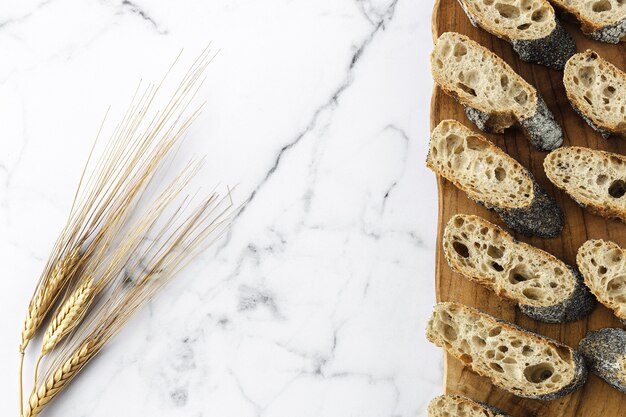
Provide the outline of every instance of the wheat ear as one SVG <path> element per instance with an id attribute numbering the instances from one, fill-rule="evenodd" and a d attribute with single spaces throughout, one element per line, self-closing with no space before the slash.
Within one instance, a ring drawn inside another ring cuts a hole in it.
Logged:
<path id="1" fill-rule="evenodd" d="M 92 299 L 94 280 L 88 277 L 68 298 L 58 309 L 55 315 L 52 319 L 43 337 L 41 356 L 43 356 L 49 352 L 55 347 L 57 343 L 73 330 L 80 322 Z"/>
<path id="2" fill-rule="evenodd" d="M 25 410 L 24 417 L 36 417 L 46 405 L 63 390 L 86 364 L 97 352 L 101 346 L 88 340 L 76 349 L 73 354 L 52 373 L 39 388 L 34 390 L 30 397 Z"/>
<path id="3" fill-rule="evenodd" d="M 20 352 L 23 353 L 33 337 L 60 293 L 65 286 L 72 274 L 76 271 L 80 255 L 78 249 L 74 249 L 65 256 L 54 268 L 48 278 L 38 290 L 36 295 L 29 305 L 21 336 Z"/>

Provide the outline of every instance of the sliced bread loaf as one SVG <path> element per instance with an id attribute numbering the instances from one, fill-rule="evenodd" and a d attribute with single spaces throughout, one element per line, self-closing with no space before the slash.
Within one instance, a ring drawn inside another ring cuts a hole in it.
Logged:
<path id="1" fill-rule="evenodd" d="M 626 74 L 590 50 L 574 55 L 567 63 L 564 73 L 564 84 L 568 98 L 574 108 L 585 120 L 590 126 L 607 138 L 612 134 L 626 136 Z"/>
<path id="2" fill-rule="evenodd" d="M 626 323 L 626 252 L 613 242 L 601 240 L 589 240 L 580 247 L 577 254 L 577 261 L 578 267 L 584 278 L 585 283 L 600 302 L 608 308 L 613 310 L 617 317 Z"/>
<path id="3" fill-rule="evenodd" d="M 534 180 L 529 171 L 495 145 L 458 122 L 453 120 L 443 120 L 432 132 L 427 160 L 427 166 L 436 173 L 449 180 L 466 193 L 472 199 L 499 214 L 508 226 L 519 233 L 547 238 L 555 237 L 560 233 L 564 225 L 563 214 L 552 197 L 547 194 Z"/>
<path id="4" fill-rule="evenodd" d="M 518 305 L 521 311 L 536 320 L 551 323 L 564 323 L 578 320 L 589 314 L 596 305 L 595 299 L 585 286 L 581 275 L 571 267 L 548 253 L 527 244 L 518 241 L 497 226 L 477 216 L 460 214 L 452 217 L 445 228 L 443 238 L 443 249 L 447 260 L 452 269 L 495 292 L 499 296 Z"/>
<path id="5" fill-rule="evenodd" d="M 584 339 L 580 342 L 579 349 L 584 358 L 587 365 L 590 370 L 614 388 L 626 394 L 626 331 L 622 329 L 612 328 L 605 328 L 600 330 L 589 332 Z"/>
<path id="6" fill-rule="evenodd" d="M 626 2 L 623 0 L 550 0 L 557 6 L 561 8 L 570 14 L 575 16 L 581 24 L 582 31 L 593 39 L 603 42 L 616 44 L 626 38 Z"/>
<path id="7" fill-rule="evenodd" d="M 428 409 L 428 417 L 511 417 L 496 408 L 472 400 L 464 396 L 458 395 L 443 395 L 433 399 L 429 404 Z"/>
<path id="8" fill-rule="evenodd" d="M 581 355 L 569 347 L 554 340 L 525 330 L 517 326 L 500 320 L 459 303 L 446 302 L 437 304 L 427 325 L 427 338 L 436 345 L 440 346 L 478 374 L 490 378 L 493 384 L 518 396 L 546 400 L 552 400 L 571 393 L 584 384 L 587 376 L 587 372 Z"/>
<path id="9" fill-rule="evenodd" d="M 472 0 L 459 0 L 459 2 L 474 26 L 480 27 L 500 38 L 509 41 L 522 60 L 547 66 L 555 69 L 562 70 L 566 62 L 577 50 L 573 39 L 556 18 L 554 9 L 547 0 L 538 0 L 530 1 L 526 0 L 498 1 Z"/>
<path id="10" fill-rule="evenodd" d="M 549 179 L 558 187 L 564 190 L 579 204 L 604 217 L 618 218 L 626 222 L 626 157 L 617 154 L 581 147 L 566 147 L 552 152 L 544 159 L 544 169 Z"/>
<path id="11" fill-rule="evenodd" d="M 483 131 L 502 133 L 505 129 L 518 124 L 526 134 L 533 146 L 542 151 L 557 149 L 563 143 L 563 134 L 543 100 L 536 90 L 521 77 L 507 64 L 495 54 L 462 34 L 447 32 L 440 36 L 431 55 L 431 69 L 435 81 L 444 91 L 454 97 L 464 106 L 467 117 Z"/>

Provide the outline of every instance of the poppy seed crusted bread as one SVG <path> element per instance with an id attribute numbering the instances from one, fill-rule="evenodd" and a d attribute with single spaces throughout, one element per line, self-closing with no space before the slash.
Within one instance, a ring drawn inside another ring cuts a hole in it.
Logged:
<path id="1" fill-rule="evenodd" d="M 472 199 L 499 214 L 508 226 L 519 233 L 547 238 L 556 237 L 564 227 L 563 214 L 553 198 L 546 193 L 534 180 L 531 174 L 515 160 L 489 141 L 455 120 L 444 120 L 432 131 L 427 160 L 427 167 L 452 182 Z"/>
<path id="2" fill-rule="evenodd" d="M 525 330 L 513 324 L 502 321 L 465 305 L 451 302 L 437 303 L 427 326 L 427 339 L 441 347 L 479 375 L 490 378 L 493 384 L 517 396 L 543 400 L 552 400 L 569 394 L 582 386 L 586 380 L 587 372 L 581 355 L 569 347 L 554 340 Z"/>
<path id="3" fill-rule="evenodd" d="M 574 108 L 592 128 L 601 133 L 604 138 L 608 138 L 611 134 L 626 136 L 626 74 L 590 50 L 577 54 L 567 62 L 564 73 L 564 84 L 568 98 Z"/>
<path id="4" fill-rule="evenodd" d="M 558 148 L 563 143 L 563 133 L 538 92 L 497 55 L 461 34 L 448 32 L 440 36 L 431 55 L 431 69 L 434 80 L 443 90 L 464 105 L 466 115 L 480 130 L 497 133 L 502 133 L 505 129 L 516 125 L 520 126 L 533 146 L 539 150 L 546 151 Z"/>
<path id="5" fill-rule="evenodd" d="M 596 297 L 598 301 L 608 308 L 613 310 L 616 316 L 626 323 L 626 252 L 613 242 L 601 240 L 589 240 L 580 247 L 577 254 L 577 263 L 580 271 L 583 275 L 585 283 Z"/>
<path id="6" fill-rule="evenodd" d="M 612 328 L 605 328 L 600 330 L 589 332 L 580 343 L 579 348 L 590 370 L 614 388 L 626 394 L 626 331 L 622 329 Z"/>
<path id="7" fill-rule="evenodd" d="M 447 224 L 443 236 L 443 247 L 446 258 L 452 269 L 495 292 L 498 296 L 516 304 L 523 313 L 538 321 L 553 323 L 564 323 L 578 320 L 589 314 L 596 305 L 595 299 L 585 286 L 581 275 L 572 268 L 548 253 L 517 240 L 497 226 L 477 216 L 459 214 L 452 217 Z"/>
<path id="8" fill-rule="evenodd" d="M 616 44 L 623 40 L 626 36 L 626 2 L 623 0 L 551 0 L 556 6 L 575 16 L 581 24 L 581 29 L 585 34 L 598 41 Z"/>
<path id="9" fill-rule="evenodd" d="M 582 207 L 588 208 L 598 215 L 610 218 L 616 218 L 626 221 L 626 157 L 621 155 L 582 147 L 566 147 L 551 152 L 545 159 L 543 164 L 545 172 L 550 181 L 563 190 Z"/>
<path id="10" fill-rule="evenodd" d="M 494 35 L 511 43 L 514 49 L 523 61 L 541 64 L 558 70 L 562 70 L 566 62 L 577 50 L 573 39 L 556 18 L 554 10 L 548 0 L 515 0 L 506 2 L 477 0 L 458 0 L 473 25 L 484 29 Z"/>
<path id="11" fill-rule="evenodd" d="M 433 399 L 429 404 L 427 409 L 428 417 L 511 417 L 494 407 L 478 402 L 472 400 L 464 396 L 458 395 L 443 395 Z"/>

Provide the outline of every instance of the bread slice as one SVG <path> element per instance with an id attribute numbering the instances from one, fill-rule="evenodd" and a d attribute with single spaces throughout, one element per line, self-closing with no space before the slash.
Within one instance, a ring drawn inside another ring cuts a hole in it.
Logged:
<path id="1" fill-rule="evenodd" d="M 458 395 L 443 395 L 433 399 L 429 404 L 427 409 L 428 417 L 511 417 L 496 408 L 472 400 L 464 396 Z"/>
<path id="2" fill-rule="evenodd" d="M 596 305 L 595 299 L 584 285 L 582 276 L 571 267 L 548 253 L 527 244 L 518 241 L 497 226 L 477 216 L 459 214 L 452 217 L 447 224 L 443 236 L 443 249 L 447 260 L 452 269 L 495 292 L 499 296 L 517 305 L 521 311 L 536 320 L 551 323 L 564 323 L 578 320 L 589 314 Z"/>
<path id="3" fill-rule="evenodd" d="M 626 323 L 626 251 L 613 242 L 601 240 L 589 240 L 580 247 L 577 254 L 577 261 L 578 267 L 584 278 L 585 283 L 600 302 L 608 308 L 613 310 L 617 317 Z"/>
<path id="4" fill-rule="evenodd" d="M 589 332 L 586 336 L 580 343 L 579 348 L 581 353 L 584 357 L 586 363 L 590 370 L 614 388 L 626 394 L 626 330 L 615 328 L 605 328 L 600 330 Z"/>
<path id="5" fill-rule="evenodd" d="M 570 14 L 575 16 L 581 24 L 582 32 L 594 39 L 603 42 L 616 44 L 626 39 L 626 2 L 623 0 L 550 0 L 556 5 Z"/>
<path id="6" fill-rule="evenodd" d="M 571 348 L 554 340 L 525 330 L 517 326 L 500 320 L 462 304 L 450 302 L 437 304 L 427 325 L 427 338 L 436 345 L 440 346 L 478 374 L 491 379 L 493 384 L 517 396 L 545 400 L 552 400 L 571 393 L 583 385 L 586 380 L 587 372 L 581 355 Z"/>
<path id="7" fill-rule="evenodd" d="M 505 129 L 518 124 L 528 137 L 532 145 L 543 152 L 560 147 L 564 139 L 562 131 L 536 90 L 521 77 L 507 64 L 495 54 L 463 35 L 448 31 L 440 36 L 431 55 L 431 69 L 435 81 L 444 91 L 454 97 L 464 106 L 467 117 L 483 131 L 502 133 Z"/>
<path id="8" fill-rule="evenodd" d="M 510 42 L 523 61 L 541 64 L 555 69 L 562 70 L 566 62 L 577 50 L 573 39 L 556 18 L 554 9 L 547 0 L 515 0 L 504 2 L 500 1 L 470 0 L 458 0 L 473 25 L 482 28 L 500 38 Z"/>
<path id="9" fill-rule="evenodd" d="M 567 62 L 564 73 L 564 84 L 568 98 L 574 108 L 585 120 L 590 126 L 607 138 L 612 134 L 626 137 L 626 74 L 590 50 L 575 55 Z"/>
<path id="10" fill-rule="evenodd" d="M 550 181 L 570 195 L 579 204 L 602 216 L 610 218 L 616 218 L 626 221 L 626 157 L 617 154 L 581 147 L 567 147 L 552 152 L 544 159 L 544 169 Z"/>
<path id="11" fill-rule="evenodd" d="M 563 214 L 552 197 L 547 194 L 534 180 L 529 171 L 495 145 L 455 120 L 443 120 L 432 132 L 427 159 L 427 167 L 452 182 L 472 199 L 499 214 L 508 226 L 519 233 L 547 238 L 555 237 L 560 233 L 564 225 Z"/>

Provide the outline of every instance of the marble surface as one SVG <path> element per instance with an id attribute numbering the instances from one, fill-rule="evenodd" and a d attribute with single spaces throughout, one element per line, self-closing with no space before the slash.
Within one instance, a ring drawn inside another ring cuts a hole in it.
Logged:
<path id="1" fill-rule="evenodd" d="M 210 67 L 198 100 L 206 100 L 205 110 L 189 133 L 181 153 L 206 157 L 207 165 L 200 178 L 205 183 L 240 184 L 235 199 L 249 201 L 226 239 L 202 256 L 135 319 L 42 416 L 104 416 L 265 416 L 270 417 L 425 416 L 425 404 L 441 390 L 442 352 L 425 342 L 424 325 L 434 300 L 434 258 L 437 202 L 434 176 L 424 167 L 432 84 L 426 59 L 431 48 L 430 21 L 432 1 L 384 0 L 215 0 L 211 1 L 25 0 L 0 4 L 0 220 L 1 331 L 0 416 L 17 416 L 18 337 L 26 306 L 46 258 L 68 212 L 77 181 L 104 112 L 111 104 L 113 120 L 127 102 L 139 79 L 157 80 L 184 46 L 183 61 L 197 55 L 210 40 L 221 51 Z"/>

